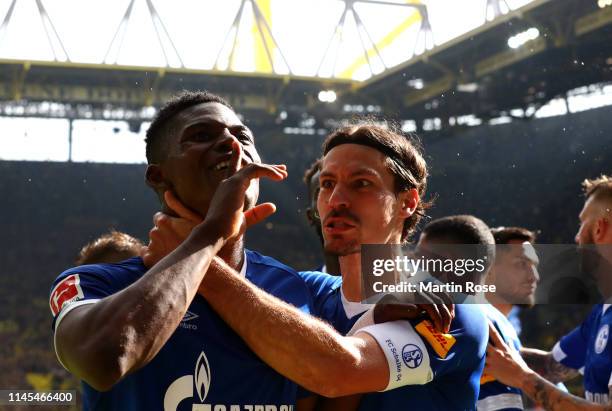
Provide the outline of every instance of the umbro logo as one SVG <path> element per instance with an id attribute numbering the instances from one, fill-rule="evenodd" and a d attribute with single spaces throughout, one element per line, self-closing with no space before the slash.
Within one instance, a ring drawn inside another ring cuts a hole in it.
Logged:
<path id="1" fill-rule="evenodd" d="M 194 319 L 199 317 L 198 315 L 192 312 L 188 311 L 187 311 L 183 319 L 182 318 L 182 322 L 186 322 Z"/>
<path id="2" fill-rule="evenodd" d="M 199 315 L 189 311 L 187 311 L 180 324 L 179 323 L 179 327 L 186 329 L 193 330 L 197 330 L 197 325 L 189 322 L 199 317 Z"/>

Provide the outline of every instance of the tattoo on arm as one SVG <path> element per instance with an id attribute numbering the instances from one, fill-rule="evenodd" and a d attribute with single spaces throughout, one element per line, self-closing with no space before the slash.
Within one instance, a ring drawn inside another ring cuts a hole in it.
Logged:
<path id="1" fill-rule="evenodd" d="M 540 376 L 534 373 L 526 380 L 522 388 L 525 394 L 548 411 L 612 411 L 612 404 L 596 404 L 562 391 L 549 382 L 544 379 Z"/>
<path id="2" fill-rule="evenodd" d="M 523 348 L 521 351 L 521 356 L 529 366 L 531 368 L 544 378 L 554 383 L 563 382 L 572 379 L 579 375 L 578 370 L 565 366 L 557 362 L 554 358 L 552 352 L 548 352 L 529 348 Z"/>

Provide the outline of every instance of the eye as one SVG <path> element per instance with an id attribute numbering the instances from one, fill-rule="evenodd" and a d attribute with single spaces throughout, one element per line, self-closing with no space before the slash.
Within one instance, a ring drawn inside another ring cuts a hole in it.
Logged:
<path id="1" fill-rule="evenodd" d="M 237 137 L 239 141 L 249 143 L 251 142 L 251 138 L 249 134 L 243 131 L 238 133 Z"/>
<path id="2" fill-rule="evenodd" d="M 359 179 L 355 181 L 355 186 L 358 188 L 363 188 L 371 186 L 372 184 L 369 180 L 363 179 Z"/>
<path id="3" fill-rule="evenodd" d="M 333 181 L 328 179 L 329 180 L 322 180 L 320 183 L 320 189 L 333 189 L 334 183 L 333 185 Z"/>
<path id="4" fill-rule="evenodd" d="M 199 142 L 203 142 L 212 140 L 214 137 L 211 132 L 203 131 L 198 131 L 190 136 L 188 140 L 196 141 Z"/>
<path id="5" fill-rule="evenodd" d="M 246 144 L 250 144 L 253 142 L 253 138 L 249 132 L 247 130 L 240 127 L 238 127 L 230 129 L 230 131 L 241 143 Z"/>

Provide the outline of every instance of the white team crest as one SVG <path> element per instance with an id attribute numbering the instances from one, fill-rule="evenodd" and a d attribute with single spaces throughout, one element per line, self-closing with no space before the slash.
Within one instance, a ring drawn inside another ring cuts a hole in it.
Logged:
<path id="1" fill-rule="evenodd" d="M 599 330 L 596 339 L 594 347 L 595 351 L 597 354 L 601 354 L 604 350 L 606 347 L 609 335 L 609 325 L 605 324 Z"/>

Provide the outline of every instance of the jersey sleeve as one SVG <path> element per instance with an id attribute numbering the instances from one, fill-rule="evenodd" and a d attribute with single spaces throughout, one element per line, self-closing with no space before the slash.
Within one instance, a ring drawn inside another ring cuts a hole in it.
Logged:
<path id="1" fill-rule="evenodd" d="M 61 274 L 54 282 L 51 288 L 49 300 L 49 305 L 53 319 L 52 329 L 55 330 L 63 317 L 74 308 L 82 305 L 95 303 L 101 299 L 114 293 L 125 286 L 125 280 L 128 278 L 120 271 L 112 270 L 105 266 L 101 265 L 90 265 L 71 269 Z"/>
<path id="2" fill-rule="evenodd" d="M 552 351 L 553 357 L 557 362 L 567 367 L 579 370 L 583 367 L 585 363 L 589 334 L 594 315 L 596 314 L 595 309 L 602 309 L 598 305 L 587 318 L 584 322 L 569 333 L 561 338 L 555 345 Z"/>

